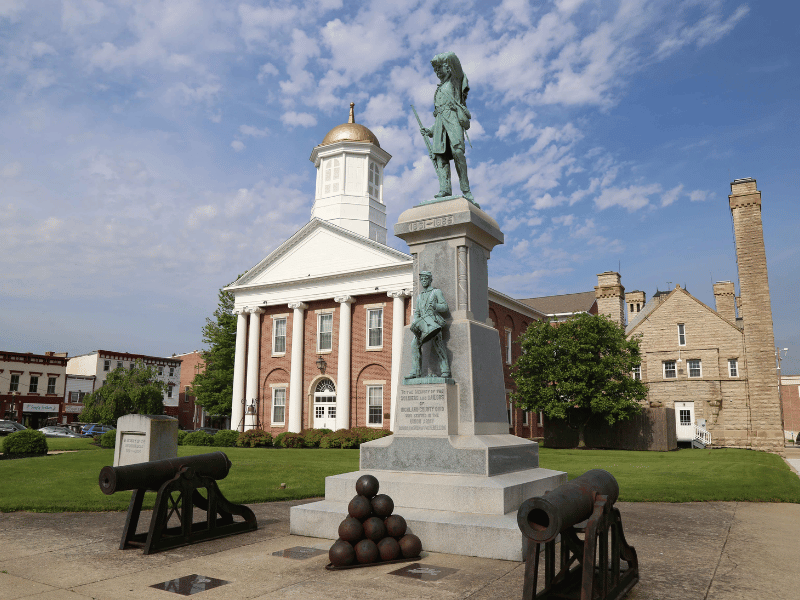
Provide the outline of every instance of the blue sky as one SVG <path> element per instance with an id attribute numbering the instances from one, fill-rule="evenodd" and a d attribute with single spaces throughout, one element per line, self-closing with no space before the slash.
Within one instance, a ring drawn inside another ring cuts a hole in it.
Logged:
<path id="1" fill-rule="evenodd" d="M 387 167 L 384 195 L 391 225 L 402 211 L 436 192 L 436 180 L 408 104 L 414 103 L 429 122 L 436 80 L 428 60 L 439 51 L 455 50 L 471 83 L 472 147 L 467 154 L 475 199 L 501 223 L 507 240 L 490 259 L 491 286 L 517 298 L 592 290 L 598 272 L 621 269 L 624 287 L 652 293 L 678 283 L 713 307 L 712 280 L 738 280 L 727 196 L 732 179 L 754 176 L 763 195 L 763 214 L 776 341 L 789 349 L 783 372 L 800 373 L 798 209 L 798 20 L 800 9 L 790 4 L 707 0 L 504 2 L 401 0 L 358 3 L 341 1 L 240 3 L 213 1 L 0 0 L 0 348 L 20 352 L 67 351 L 72 355 L 100 348 L 164 355 L 201 348 L 201 328 L 216 306 L 218 289 L 256 263 L 309 220 L 315 170 L 307 158 L 329 129 L 346 120 L 349 102 L 356 102 L 356 120 L 370 127 L 393 158 Z M 406 250 L 395 237 L 390 245 Z"/>

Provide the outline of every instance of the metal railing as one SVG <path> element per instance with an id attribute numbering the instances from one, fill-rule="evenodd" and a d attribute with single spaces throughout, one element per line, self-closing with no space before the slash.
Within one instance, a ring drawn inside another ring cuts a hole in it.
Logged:
<path id="1" fill-rule="evenodd" d="M 701 442 L 706 446 L 709 446 L 711 443 L 711 433 L 702 426 L 696 423 L 695 428 L 695 438 Z"/>

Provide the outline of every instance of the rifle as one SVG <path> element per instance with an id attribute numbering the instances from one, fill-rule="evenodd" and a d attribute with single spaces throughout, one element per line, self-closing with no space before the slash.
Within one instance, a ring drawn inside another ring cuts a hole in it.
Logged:
<path id="1" fill-rule="evenodd" d="M 438 171 L 431 144 L 427 136 L 423 134 L 423 138 L 429 153 L 429 156 L 438 175 Z M 418 122 L 420 129 L 424 128 L 419 117 L 417 112 L 413 104 L 410 104 L 411 107 Z"/>

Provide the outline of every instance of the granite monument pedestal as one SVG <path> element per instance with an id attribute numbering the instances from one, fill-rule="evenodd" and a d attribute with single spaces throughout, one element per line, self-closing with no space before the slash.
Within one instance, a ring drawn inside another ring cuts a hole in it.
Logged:
<path id="1" fill-rule="evenodd" d="M 487 260 L 493 247 L 503 242 L 503 235 L 494 219 L 464 197 L 420 204 L 404 212 L 395 226 L 395 234 L 407 242 L 414 261 L 415 287 L 422 271 L 432 272 L 434 286 L 440 290 L 449 308 L 443 333 L 450 367 L 449 376 L 436 372 L 439 363 L 432 350 L 423 348 L 420 376 L 406 377 L 399 387 L 392 423 L 393 435 L 361 445 L 360 471 L 327 477 L 325 501 L 293 507 L 290 513 L 290 530 L 292 534 L 333 538 L 354 494 L 355 481 L 363 474 L 372 474 L 380 481 L 380 492 L 393 497 L 396 512 L 404 516 L 412 532 L 421 538 L 425 550 L 508 560 L 523 560 L 523 537 L 517 525 L 516 512 L 523 500 L 542 494 L 566 482 L 566 473 L 539 468 L 538 444 L 509 434 L 499 333 L 489 321 Z M 401 374 L 415 372 L 410 349 L 415 337 L 408 325 L 404 330 Z"/>

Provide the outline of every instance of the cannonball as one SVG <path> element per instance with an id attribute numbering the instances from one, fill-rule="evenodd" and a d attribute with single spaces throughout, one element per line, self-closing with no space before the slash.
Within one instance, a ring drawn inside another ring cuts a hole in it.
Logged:
<path id="1" fill-rule="evenodd" d="M 369 539 L 377 543 L 380 540 L 386 536 L 386 529 L 383 520 L 377 517 L 371 517 L 364 521 L 363 526 L 364 536 Z"/>
<path id="2" fill-rule="evenodd" d="M 385 528 L 386 526 L 387 535 L 398 539 L 402 537 L 406 534 L 407 526 L 405 519 L 399 515 L 395 514 L 386 518 L 384 522 Z"/>
<path id="3" fill-rule="evenodd" d="M 373 475 L 363 475 L 356 481 L 356 490 L 357 494 L 371 498 L 377 494 L 379 489 L 379 482 Z"/>
<path id="4" fill-rule="evenodd" d="M 422 550 L 421 540 L 416 536 L 412 534 L 407 534 L 399 540 L 399 544 L 403 558 L 411 558 L 419 556 Z"/>
<path id="5" fill-rule="evenodd" d="M 337 567 L 348 566 L 355 562 L 356 556 L 353 546 L 348 542 L 341 540 L 337 540 L 331 547 L 329 551 L 329 559 L 332 564 Z"/>
<path id="6" fill-rule="evenodd" d="M 348 506 L 348 512 L 350 516 L 357 519 L 362 522 L 371 516 L 372 512 L 372 506 L 369 499 L 365 496 L 361 495 L 356 495 L 350 502 Z"/>
<path id="7" fill-rule="evenodd" d="M 387 494 L 378 494 L 372 498 L 371 503 L 372 509 L 375 515 L 381 518 L 385 518 L 392 514 L 394 507 L 393 501 Z"/>
<path id="8" fill-rule="evenodd" d="M 352 517 L 346 517 L 341 523 L 338 529 L 339 538 L 345 541 L 354 543 L 364 538 L 364 528 L 359 520 Z"/>
<path id="9" fill-rule="evenodd" d="M 375 542 L 369 539 L 366 539 L 361 541 L 354 545 L 356 559 L 358 563 L 363 564 L 378 562 L 380 556 Z"/>
<path id="10" fill-rule="evenodd" d="M 398 541 L 392 537 L 385 537 L 377 543 L 377 548 L 381 558 L 381 560 L 388 561 L 400 558 L 401 554 L 401 550 Z"/>

